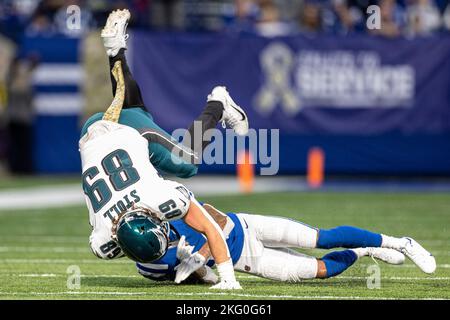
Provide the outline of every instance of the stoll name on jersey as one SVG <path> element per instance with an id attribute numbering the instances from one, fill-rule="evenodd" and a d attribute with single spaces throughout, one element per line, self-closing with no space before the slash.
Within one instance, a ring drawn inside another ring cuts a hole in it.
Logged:
<path id="1" fill-rule="evenodd" d="M 130 192 L 131 193 L 125 195 L 122 200 L 120 200 L 107 210 L 103 215 L 105 218 L 108 217 L 112 220 L 118 215 L 123 212 L 131 208 L 134 204 L 139 202 L 141 199 L 138 194 L 136 190 L 134 190 Z"/>

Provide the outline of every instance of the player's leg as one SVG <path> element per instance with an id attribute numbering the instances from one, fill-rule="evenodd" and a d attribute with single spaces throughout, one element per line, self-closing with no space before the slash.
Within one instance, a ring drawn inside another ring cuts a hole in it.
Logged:
<path id="1" fill-rule="evenodd" d="M 183 144 L 194 151 L 199 155 L 211 141 L 203 141 L 203 134 L 208 130 L 216 127 L 219 122 L 221 122 L 234 130 L 237 135 L 246 135 L 248 131 L 248 119 L 244 110 L 235 103 L 224 86 L 216 86 L 208 96 L 206 106 L 202 112 L 190 126 L 183 140 Z"/>
<path id="2" fill-rule="evenodd" d="M 340 251 L 334 251 L 327 254 L 318 260 L 318 271 L 316 277 L 319 278 L 326 278 L 333 277 L 343 272 L 355 263 L 360 258 L 366 256 L 371 256 L 380 259 L 387 263 L 398 265 L 403 263 L 405 259 L 404 255 L 393 249 L 377 248 L 356 248 Z"/>
<path id="3" fill-rule="evenodd" d="M 287 248 L 278 248 L 280 249 L 266 248 L 262 247 L 258 252 L 253 251 L 252 255 L 246 252 L 246 256 L 242 257 L 235 265 L 235 270 L 248 273 L 265 278 L 278 281 L 289 282 L 297 282 L 303 279 L 312 279 L 316 278 L 318 271 L 318 260 L 314 257 L 308 256 L 294 251 Z"/>
<path id="4" fill-rule="evenodd" d="M 261 241 L 266 247 L 271 247 L 275 248 L 284 247 L 313 248 L 316 248 L 318 233 L 318 229 L 297 221 L 286 218 L 280 217 L 267 216 L 248 214 L 240 214 L 244 222 L 244 226 L 248 225 L 254 228 L 257 239 Z"/>
<path id="5" fill-rule="evenodd" d="M 421 270 L 427 273 L 434 272 L 436 265 L 434 257 L 414 240 L 408 237 L 400 238 L 392 237 L 351 226 L 341 226 L 330 229 L 318 229 L 290 219 L 255 215 L 245 215 L 245 219 L 255 227 L 258 239 L 263 242 L 265 246 L 272 247 L 291 247 L 327 249 L 340 247 L 347 248 L 379 248 L 394 249 L 409 257 L 412 261 L 418 265 Z M 391 250 L 378 250 L 372 249 L 364 253 L 367 255 L 372 255 L 383 260 L 389 260 L 391 256 L 395 256 Z"/>
<path id="6" fill-rule="evenodd" d="M 318 244 L 321 240 L 321 230 L 291 219 L 276 217 L 253 215 L 240 215 L 247 225 L 251 225 L 255 232 L 257 239 L 262 242 L 265 247 L 278 248 L 296 247 L 299 248 L 325 248 Z M 401 264 L 404 260 L 403 254 L 394 250 L 382 248 L 373 248 L 377 244 L 369 242 L 371 234 L 367 231 L 367 235 L 360 235 L 360 246 L 354 246 L 357 241 L 353 239 L 354 243 L 340 243 L 335 247 L 343 247 L 356 248 L 355 252 L 359 257 L 366 256 L 371 256 L 390 264 Z M 364 229 L 359 232 L 363 233 Z"/>
<path id="7" fill-rule="evenodd" d="M 194 121 L 189 127 L 188 130 L 183 138 L 183 145 L 188 148 L 194 151 L 196 155 L 201 154 L 206 147 L 211 141 L 203 141 L 203 134 L 208 130 L 216 127 L 222 117 L 223 113 L 223 104 L 218 101 L 208 101 L 205 107 L 200 115 Z M 189 161 L 195 164 L 196 160 L 192 157 Z"/>
<path id="8" fill-rule="evenodd" d="M 324 278 L 334 276 L 342 272 L 352 265 L 360 257 L 367 255 L 367 248 L 360 248 L 331 253 L 326 255 L 321 259 L 305 255 L 288 248 L 269 248 L 261 240 L 261 234 L 260 225 L 255 223 L 262 223 L 262 219 L 251 219 L 256 216 L 244 214 L 238 214 L 243 230 L 243 245 L 241 255 L 235 266 L 236 270 L 275 280 L 295 282 L 305 279 Z M 387 261 L 386 262 L 398 264 L 403 263 L 404 257 L 400 254 L 403 259 Z M 272 222 L 272 228 L 276 228 L 276 221 L 270 219 L 266 221 Z M 274 239 L 272 235 L 269 244 L 274 244 L 275 237 Z"/>
<path id="9" fill-rule="evenodd" d="M 359 228 L 343 226 L 328 230 L 319 229 L 291 219 L 281 217 L 277 217 L 256 215 L 246 215 L 244 219 L 256 227 L 258 237 L 267 247 L 285 247 L 316 248 L 327 249 L 339 247 L 351 248 L 366 247 L 380 247 L 382 242 L 380 234 L 376 234 Z"/>
<path id="10" fill-rule="evenodd" d="M 305 279 L 326 278 L 335 276 L 343 272 L 355 263 L 359 257 L 352 249 L 341 251 L 331 252 L 320 259 L 297 252 L 288 248 L 263 248 L 259 254 L 239 260 L 235 267 L 236 270 L 249 273 L 254 275 L 273 280 L 285 282 L 298 282 Z"/>
<path id="11" fill-rule="evenodd" d="M 128 35 L 126 32 L 129 20 L 131 16 L 129 10 L 114 10 L 109 16 L 101 34 L 107 54 L 109 58 L 110 70 L 111 72 L 117 60 L 121 62 L 122 71 L 124 80 L 125 90 L 125 98 L 124 100 L 123 109 L 134 107 L 139 107 L 145 110 L 144 104 L 139 86 L 132 75 L 126 60 L 125 51 L 127 48 L 127 43 Z M 110 71 L 113 95 L 115 96 L 116 92 L 117 84 L 116 80 Z"/>
<path id="12" fill-rule="evenodd" d="M 351 249 L 340 251 L 335 251 L 327 254 L 320 259 L 297 252 L 288 248 L 264 248 L 258 256 L 253 256 L 250 260 L 248 257 L 243 264 L 240 260 L 234 268 L 239 271 L 246 272 L 258 276 L 278 281 L 287 282 L 297 282 L 307 279 L 321 278 L 321 279 L 333 277 L 339 275 L 353 265 L 361 256 L 358 252 L 358 249 Z"/>
<path id="13" fill-rule="evenodd" d="M 109 57 L 110 71 L 114 66 L 117 61 L 121 61 L 125 87 L 125 97 L 123 107 L 123 109 L 132 108 L 138 107 L 146 110 L 142 97 L 141 92 L 139 86 L 133 77 L 126 60 L 125 53 L 125 49 L 121 49 L 117 55 L 113 57 Z M 115 95 L 117 84 L 113 76 L 111 74 L 111 78 L 113 95 Z"/>
<path id="14" fill-rule="evenodd" d="M 225 87 L 215 87 L 208 97 L 206 106 L 202 112 L 190 126 L 183 140 L 183 144 L 189 150 L 193 150 L 198 154 L 202 153 L 204 149 L 211 141 L 203 141 L 203 133 L 210 129 L 215 128 L 218 123 L 222 121 L 235 130 L 238 135 L 245 135 L 248 131 L 248 119 L 244 111 L 231 98 Z M 109 16 L 101 35 L 103 40 L 106 51 L 109 57 L 110 69 L 111 71 L 117 61 L 121 62 L 124 80 L 125 90 L 125 96 L 123 105 L 123 109 L 139 107 L 145 110 L 144 104 L 139 86 L 132 75 L 126 60 L 125 53 L 127 46 L 128 33 L 126 35 L 126 29 L 131 16 L 129 10 L 114 10 Z M 177 155 L 186 162 L 198 164 L 196 161 L 197 158 L 193 152 L 183 152 L 186 148 L 181 149 L 180 146 L 174 146 L 170 151 Z M 115 96 L 117 84 L 111 72 L 111 78 L 113 95 Z M 197 126 L 201 130 L 196 130 Z"/>
<path id="15" fill-rule="evenodd" d="M 334 251 L 325 255 L 321 259 L 317 259 L 318 267 L 316 278 L 328 278 L 336 276 L 340 274 L 346 270 L 355 263 L 360 256 L 356 253 L 354 249 L 349 249 L 342 251 Z"/>
<path id="16" fill-rule="evenodd" d="M 360 228 L 349 226 L 340 226 L 330 229 L 320 229 L 318 233 L 317 248 L 321 248 L 326 249 L 340 247 L 348 248 L 369 247 L 374 247 L 374 252 L 377 253 L 376 248 L 382 248 L 393 249 L 405 255 L 409 258 L 425 273 L 433 273 L 436 268 L 436 264 L 435 259 L 432 254 L 425 249 L 416 241 L 409 237 L 405 237 L 399 238 L 371 232 Z M 389 251 L 384 251 L 389 254 Z"/>

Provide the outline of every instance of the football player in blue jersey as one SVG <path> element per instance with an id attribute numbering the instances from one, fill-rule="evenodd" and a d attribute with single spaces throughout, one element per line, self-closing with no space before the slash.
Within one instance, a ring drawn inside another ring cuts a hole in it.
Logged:
<path id="1" fill-rule="evenodd" d="M 341 226 L 331 229 L 319 229 L 287 218 L 239 213 L 224 214 L 209 204 L 203 204 L 204 208 L 223 230 L 235 270 L 278 281 L 297 282 L 303 279 L 328 278 L 340 274 L 356 262 L 359 257 L 370 256 L 391 264 L 401 264 L 407 255 L 424 273 L 433 273 L 437 267 L 434 257 L 418 243 L 409 237 L 398 238 L 376 233 L 350 226 Z M 180 283 L 187 279 L 207 283 L 216 283 L 217 277 L 210 267 L 214 266 L 205 237 L 180 220 L 164 224 L 160 224 L 139 208 L 135 212 L 127 212 L 115 222 L 113 233 L 125 254 L 137 263 L 138 272 L 145 277 L 154 280 L 168 280 Z M 139 241 L 152 243 L 154 250 L 151 258 L 141 258 L 128 254 Z M 346 250 L 334 251 L 319 258 L 302 254 L 289 248 L 298 248 L 311 249 L 315 248 L 328 249 L 338 247 L 349 248 Z"/>

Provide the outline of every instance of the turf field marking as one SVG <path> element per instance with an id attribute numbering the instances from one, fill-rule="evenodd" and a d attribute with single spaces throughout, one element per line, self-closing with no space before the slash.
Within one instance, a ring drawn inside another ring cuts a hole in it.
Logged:
<path id="1" fill-rule="evenodd" d="M 406 277 L 396 276 L 393 276 L 389 277 L 381 277 L 381 279 L 390 280 L 434 280 L 439 281 L 446 280 L 450 280 L 450 277 L 430 277 L 426 276 L 422 277 Z M 369 277 L 357 276 L 338 276 L 337 279 L 346 279 L 357 280 L 362 279 L 360 280 L 365 280 Z"/>
<path id="2" fill-rule="evenodd" d="M 87 246 L 85 247 L 33 247 L 21 246 L 23 247 L 17 246 L 0 246 L 0 252 L 20 252 L 43 253 L 89 253 L 90 251 Z"/>
<path id="3" fill-rule="evenodd" d="M 64 291 L 60 292 L 0 292 L 0 295 L 9 296 L 50 296 L 73 295 L 75 296 L 84 295 L 123 296 L 191 296 L 225 296 L 251 298 L 287 299 L 335 299 L 362 300 L 366 299 L 375 300 L 393 300 L 406 299 L 429 300 L 450 300 L 447 298 L 424 298 L 412 297 L 404 298 L 360 296 L 337 296 L 331 295 L 321 296 L 307 295 L 303 296 L 291 295 L 273 295 L 271 294 L 265 295 L 237 293 L 223 292 L 202 292 L 194 293 L 190 292 L 182 293 L 154 292 L 131 292 L 109 291 L 100 292 L 96 291 Z"/>
<path id="4" fill-rule="evenodd" d="M 80 277 L 85 278 L 140 278 L 144 278 L 140 275 L 118 275 L 114 274 L 110 275 L 105 274 L 95 275 L 85 275 L 81 274 Z M 62 277 L 67 278 L 67 274 L 7 274 L 8 276 L 27 277 L 37 277 L 35 278 L 44 277 Z M 4 275 L 6 274 L 0 274 L 0 276 Z"/>
<path id="5" fill-rule="evenodd" d="M 22 264 L 65 264 L 69 263 L 88 264 L 112 264 L 110 265 L 117 264 L 135 264 L 129 260 L 115 260 L 115 261 L 96 259 L 0 259 L 0 263 L 15 264 L 13 263 Z"/>
<path id="6" fill-rule="evenodd" d="M 416 265 L 412 264 L 404 264 L 402 265 L 393 265 L 390 267 L 401 268 L 419 268 Z M 450 269 L 450 264 L 438 264 L 437 267 L 438 268 L 446 269 Z M 371 265 L 368 264 L 358 264 L 363 267 L 367 267 Z"/>
<path id="7" fill-rule="evenodd" d="M 84 196 L 80 184 L 71 184 L 69 185 L 47 186 L 43 186 L 27 188 L 22 188 L 18 190 L 8 190 L 0 192 L 0 209 L 6 210 L 9 209 L 27 209 L 31 208 L 35 209 L 40 208 L 61 207 L 73 205 L 82 205 L 85 201 Z"/>
<path id="8" fill-rule="evenodd" d="M 409 280 L 428 281 L 426 280 L 435 281 L 450 280 L 450 277 L 430 277 L 426 276 L 422 277 L 410 277 L 394 276 L 389 277 L 382 277 L 382 279 L 389 280 Z M 0 274 L 0 276 L 25 277 L 37 278 L 44 277 L 42 278 L 51 277 L 67 277 L 67 274 L 30 274 L 24 273 L 20 274 L 10 273 L 8 274 Z M 81 277 L 84 278 L 144 278 L 140 275 L 129 275 L 107 274 L 98 274 L 92 275 L 82 274 Z M 335 279 L 361 280 L 366 280 L 368 277 L 358 276 L 340 276 L 332 278 Z M 270 280 L 266 279 L 252 275 L 237 275 L 236 278 L 241 279 L 251 279 Z"/>
<path id="9" fill-rule="evenodd" d="M 64 275 L 52 274 L 9 274 L 9 276 L 27 277 L 41 277 L 45 278 L 50 277 L 61 277 Z M 66 276 L 67 278 L 67 275 Z"/>
<path id="10" fill-rule="evenodd" d="M 11 235 L 9 236 L 0 236 L 0 241 L 3 242 L 12 240 L 16 241 L 39 242 L 49 242 L 53 243 L 58 242 L 71 242 L 80 243 L 78 242 L 88 243 L 88 236 L 58 236 L 36 235 Z"/>

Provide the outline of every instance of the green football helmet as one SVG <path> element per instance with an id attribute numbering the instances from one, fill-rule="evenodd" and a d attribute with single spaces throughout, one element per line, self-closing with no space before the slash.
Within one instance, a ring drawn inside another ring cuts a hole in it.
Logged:
<path id="1" fill-rule="evenodd" d="M 134 261 L 144 263 L 149 263 L 162 257 L 168 249 L 169 239 L 168 235 L 169 231 L 169 227 L 167 222 L 161 222 L 152 217 L 143 209 L 139 208 L 125 213 L 116 221 L 113 230 L 114 237 L 125 255 Z"/>

